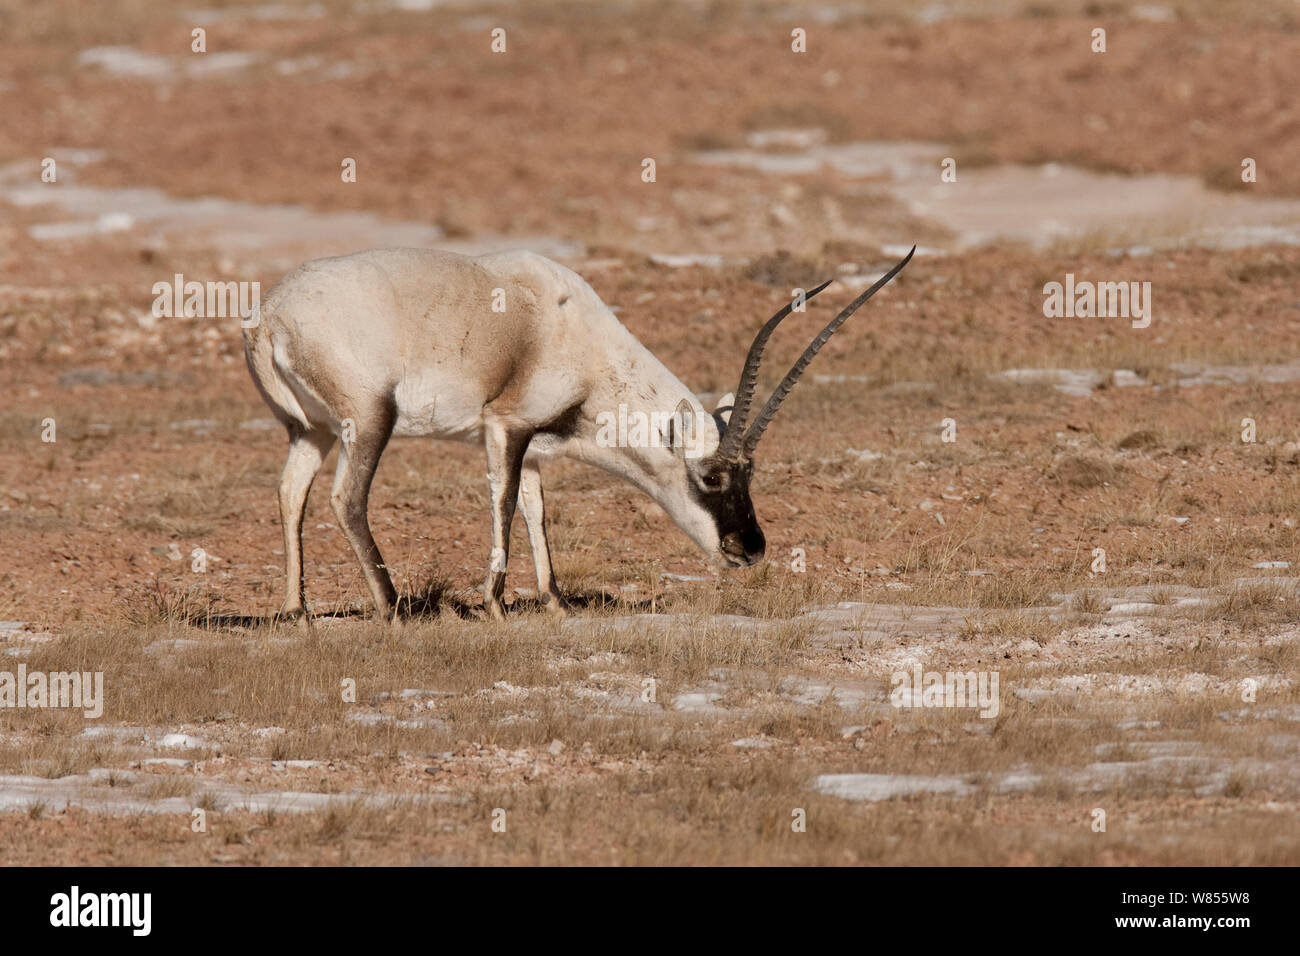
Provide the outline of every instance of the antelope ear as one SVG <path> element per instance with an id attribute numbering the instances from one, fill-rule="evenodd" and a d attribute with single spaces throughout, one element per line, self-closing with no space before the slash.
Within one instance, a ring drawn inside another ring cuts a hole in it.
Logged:
<path id="1" fill-rule="evenodd" d="M 667 444 L 678 457 L 684 457 L 693 446 L 697 438 L 696 429 L 695 412 L 689 400 L 683 399 L 679 403 L 674 413 L 669 419 L 667 425 L 668 432 L 666 436 Z"/>
<path id="2" fill-rule="evenodd" d="M 733 410 L 735 399 L 734 392 L 728 392 L 719 399 L 715 406 L 714 414 L 724 425 L 728 424 Z"/>

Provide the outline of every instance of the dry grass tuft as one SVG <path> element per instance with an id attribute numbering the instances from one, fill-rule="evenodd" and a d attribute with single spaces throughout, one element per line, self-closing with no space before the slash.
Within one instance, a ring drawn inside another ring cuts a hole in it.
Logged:
<path id="1" fill-rule="evenodd" d="M 1118 476 L 1119 472 L 1115 465 L 1095 456 L 1067 454 L 1055 461 L 1048 472 L 1048 476 L 1054 479 L 1064 486 L 1077 489 L 1091 489 L 1114 483 Z"/>

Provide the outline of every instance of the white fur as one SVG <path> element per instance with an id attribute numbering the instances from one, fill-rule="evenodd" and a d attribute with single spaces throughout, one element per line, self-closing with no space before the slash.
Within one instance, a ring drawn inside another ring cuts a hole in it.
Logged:
<path id="1" fill-rule="evenodd" d="M 266 400 L 286 424 L 318 436 L 324 429 L 337 435 L 351 421 L 364 440 L 367 429 L 383 428 L 384 407 L 393 410 L 392 434 L 488 443 L 489 451 L 511 434 L 531 434 L 527 459 L 561 455 L 593 464 L 624 478 L 651 496 L 707 555 L 718 560 L 720 541 L 713 517 L 693 501 L 688 457 L 701 458 L 716 450 L 720 437 L 715 417 L 617 319 L 585 281 L 569 269 L 537 255 L 520 252 L 468 257 L 429 250 L 389 249 L 309 262 L 288 275 L 262 299 L 258 323 L 244 330 L 248 365 Z M 606 447 L 597 440 L 596 415 L 620 406 L 670 415 L 681 406 L 691 408 L 699 422 L 691 447 Z M 302 451 L 281 487 L 282 516 L 299 507 L 302 474 L 319 457 Z M 508 540 L 497 526 L 509 519 L 495 513 L 491 573 L 504 572 Z M 335 483 L 336 508 L 344 508 L 348 484 L 340 474 Z M 368 579 L 380 608 L 382 586 L 371 568 Z M 364 525 L 351 528 L 354 547 L 358 536 L 370 537 Z M 506 311 L 492 311 L 502 292 Z"/>

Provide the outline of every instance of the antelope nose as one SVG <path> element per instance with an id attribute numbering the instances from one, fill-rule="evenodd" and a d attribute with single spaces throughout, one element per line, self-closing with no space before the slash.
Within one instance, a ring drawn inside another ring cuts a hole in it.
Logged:
<path id="1" fill-rule="evenodd" d="M 732 532 L 723 537 L 720 545 L 722 551 L 731 557 L 747 565 L 752 565 L 761 560 L 765 552 L 765 540 L 761 531 L 757 527 L 743 532 Z"/>

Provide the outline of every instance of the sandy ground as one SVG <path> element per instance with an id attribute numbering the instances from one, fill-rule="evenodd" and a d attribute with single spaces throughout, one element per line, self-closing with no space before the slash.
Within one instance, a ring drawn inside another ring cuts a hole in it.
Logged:
<path id="1" fill-rule="evenodd" d="M 56 1 L 34 17 L 0 6 L 0 377 L 0 672 L 102 671 L 103 716 L 72 709 L 0 709 L 0 834 L 7 863 L 738 863 L 1258 864 L 1300 861 L 1296 589 L 1300 397 L 1300 180 L 1295 179 L 1297 22 L 1288 4 L 1178 4 L 1090 13 L 1081 5 L 954 4 L 919 16 L 885 4 L 869 16 L 829 3 L 798 15 L 767 5 L 656 6 L 292 4 L 162 12 L 145 2 L 91 15 Z M 797 287 L 838 280 L 772 343 L 769 385 L 825 319 L 915 242 L 917 258 L 821 355 L 763 442 L 754 492 L 769 551 L 763 566 L 717 577 L 657 507 L 608 476 L 562 461 L 545 470 L 558 578 L 579 611 L 563 623 L 536 611 L 522 526 L 516 532 L 507 624 L 478 619 L 489 523 L 480 449 L 404 439 L 387 450 L 372 494 L 371 521 L 400 589 L 440 607 L 393 630 L 363 618 L 367 592 L 323 493 L 316 492 L 305 525 L 311 628 L 272 625 L 284 560 L 274 492 L 286 442 L 249 381 L 236 321 L 152 316 L 153 283 L 186 278 L 270 282 L 304 258 L 384 245 L 536 249 L 577 269 L 640 339 L 702 397 L 728 391 L 754 329 Z M 1044 283 L 1151 282 L 1152 319 L 1044 316 Z M 934 706 L 897 688 L 913 672 L 997 677 L 992 707 Z M 808 54 L 790 53 L 790 30 L 808 28 Z M 207 29 L 208 54 L 188 51 L 192 27 Z M 1109 31 L 1105 55 L 1088 49 L 1096 25 Z M 1239 182 L 1242 157 L 1257 161 L 1258 182 Z M 505 55 L 488 49 L 496 25 L 509 35 Z M 342 158 L 357 159 L 357 182 L 340 181 Z"/>

